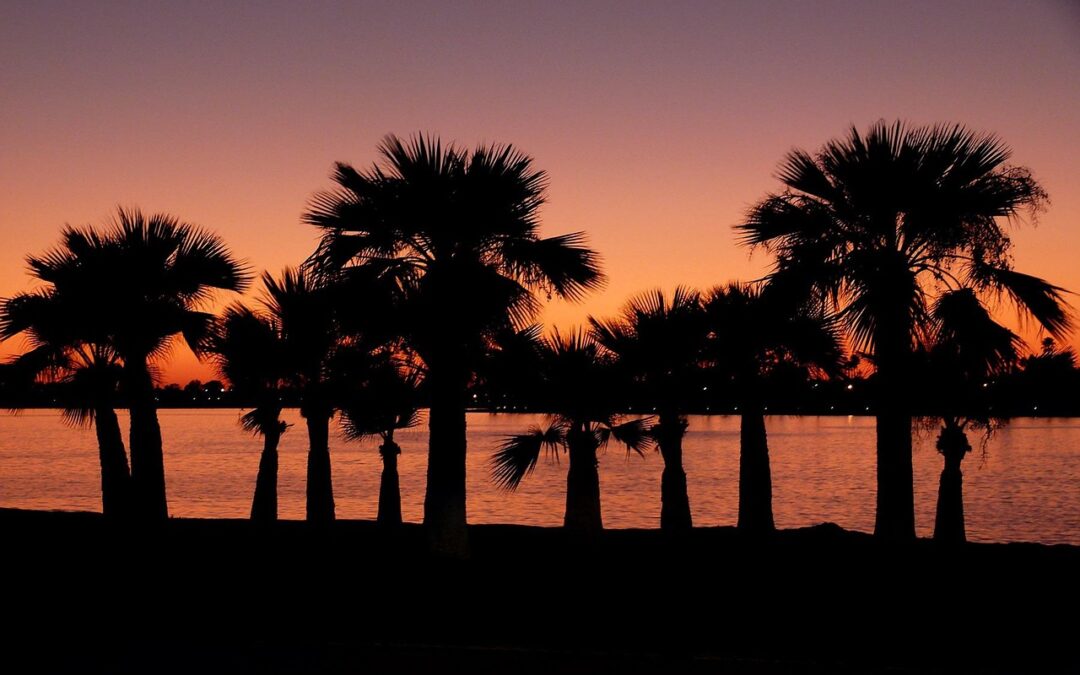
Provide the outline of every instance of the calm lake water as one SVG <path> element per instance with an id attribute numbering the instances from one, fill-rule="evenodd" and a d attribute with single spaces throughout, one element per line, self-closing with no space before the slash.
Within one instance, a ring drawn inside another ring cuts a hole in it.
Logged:
<path id="1" fill-rule="evenodd" d="M 1018 419 L 996 434 L 981 452 L 975 439 L 976 450 L 965 462 L 965 504 L 969 539 L 981 541 L 1029 541 L 1080 544 L 1080 419 Z M 861 417 L 777 417 L 767 417 L 774 481 L 774 507 L 777 526 L 785 529 L 831 521 L 851 530 L 873 530 L 875 480 L 874 420 Z M 237 427 L 238 410 L 161 410 L 170 512 L 177 517 L 248 517 L 261 443 Z M 16 415 L 0 415 L 0 507 L 43 509 L 100 510 L 100 487 L 94 431 L 66 427 L 55 411 L 33 410 Z M 469 414 L 468 505 L 470 522 L 561 526 L 565 494 L 565 463 L 543 461 L 515 494 L 501 491 L 490 482 L 486 463 L 501 438 L 543 421 L 541 416 Z M 738 417 L 723 416 L 692 416 L 685 444 L 685 461 L 695 525 L 733 525 L 737 515 Z M 641 459 L 613 446 L 600 459 L 604 526 L 615 528 L 649 528 L 658 527 L 661 458 L 654 452 Z M 375 517 L 381 465 L 375 443 L 348 443 L 338 434 L 330 440 L 338 517 L 368 519 Z M 282 438 L 279 483 L 280 516 L 303 519 L 306 435 L 297 411 L 288 410 L 285 420 L 296 425 Z M 401 486 L 404 518 L 413 522 L 421 520 L 426 464 L 426 428 L 399 432 Z M 942 466 L 930 433 L 918 436 L 914 455 L 917 529 L 921 537 L 932 533 L 938 475 Z"/>

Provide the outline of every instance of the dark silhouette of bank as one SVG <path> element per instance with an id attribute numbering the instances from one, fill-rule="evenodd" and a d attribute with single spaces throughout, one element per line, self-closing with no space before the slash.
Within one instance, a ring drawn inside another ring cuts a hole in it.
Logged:
<path id="1" fill-rule="evenodd" d="M 606 530 L 584 542 L 561 528 L 470 525 L 471 560 L 465 563 L 430 557 L 422 526 L 406 523 L 391 536 L 374 523 L 340 520 L 333 523 L 173 520 L 139 538 L 106 525 L 99 515 L 0 511 L 7 573 L 32 593 L 9 593 L 4 606 L 13 617 L 0 662 L 10 672 L 276 672 L 537 673 L 554 672 L 709 673 L 1073 673 L 1080 667 L 1071 624 L 1060 612 L 1080 601 L 1075 572 L 1080 563 L 1078 547 L 1000 544 L 947 547 L 923 540 L 906 547 L 882 546 L 870 536 L 829 526 L 779 531 L 771 538 L 747 538 L 734 528 L 698 527 L 675 538 L 653 530 Z M 119 631 L 116 621 L 85 621 L 86 609 L 104 605 L 138 618 Z M 153 566 L 131 566 L 143 555 Z"/>

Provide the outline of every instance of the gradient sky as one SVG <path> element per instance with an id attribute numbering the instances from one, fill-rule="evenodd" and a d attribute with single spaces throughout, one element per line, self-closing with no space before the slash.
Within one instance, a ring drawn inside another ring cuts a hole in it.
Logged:
<path id="1" fill-rule="evenodd" d="M 30 288 L 23 257 L 55 245 L 62 224 L 99 223 L 119 204 L 169 212 L 217 231 L 255 268 L 276 270 L 303 260 L 314 246 L 315 232 L 298 221 L 311 193 L 327 186 L 332 161 L 368 165 L 383 134 L 428 131 L 470 146 L 482 141 L 513 142 L 550 173 L 544 233 L 586 230 L 605 260 L 610 286 L 579 307 L 556 303 L 547 309 L 547 319 L 562 325 L 616 309 L 629 295 L 653 286 L 702 285 L 760 276 L 769 260 L 737 246 L 731 229 L 750 204 L 777 186 L 773 172 L 786 151 L 797 146 L 813 150 L 854 124 L 863 128 L 878 118 L 902 118 L 918 124 L 949 121 L 997 133 L 1014 148 L 1013 162 L 1031 167 L 1053 200 L 1037 227 L 1016 233 L 1017 267 L 1080 291 L 1080 4 L 1071 0 L 1018 2 L 736 2 L 488 3 L 144 2 L 4 2 L 0 35 L 0 297 Z M 165 379 L 212 378 L 210 369 L 177 350 Z M 10 341 L 0 355 L 21 348 Z"/>

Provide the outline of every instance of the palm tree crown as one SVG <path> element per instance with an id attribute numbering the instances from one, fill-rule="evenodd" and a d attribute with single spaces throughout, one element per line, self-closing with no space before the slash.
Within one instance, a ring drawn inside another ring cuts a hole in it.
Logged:
<path id="1" fill-rule="evenodd" d="M 532 290 L 578 300 L 603 282 L 596 254 L 584 246 L 583 232 L 545 238 L 539 237 L 539 211 L 545 199 L 546 173 L 533 167 L 532 159 L 510 146 L 481 146 L 470 152 L 422 135 L 405 142 L 391 134 L 380 146 L 383 163 L 363 172 L 340 162 L 332 175 L 339 188 L 318 194 L 303 219 L 325 231 L 322 242 L 312 261 L 319 271 L 330 272 L 358 265 L 374 269 L 400 290 L 407 290 L 413 306 L 411 339 L 424 357 L 435 347 L 435 333 L 445 338 L 448 328 L 458 327 L 459 339 L 475 341 L 479 331 L 529 319 L 540 308 Z"/>
<path id="2" fill-rule="evenodd" d="M 1034 216 L 1048 198 L 1026 168 L 1005 166 L 1011 151 L 994 135 L 977 134 L 960 126 L 910 127 L 879 122 L 865 136 L 853 128 L 846 139 L 829 142 L 815 157 L 800 149 L 791 152 L 781 166 L 779 177 L 787 189 L 760 202 L 738 228 L 746 244 L 761 245 L 778 256 L 772 278 L 776 283 L 807 284 L 835 306 L 861 349 L 880 347 L 881 340 L 899 340 L 902 345 L 913 346 L 919 327 L 929 324 L 929 307 L 935 295 L 944 290 L 968 287 L 975 292 L 1003 293 L 1054 335 L 1061 335 L 1071 325 L 1061 288 L 1013 269 L 1011 259 L 1012 242 L 1001 221 L 1015 222 L 1025 211 Z M 898 310 L 900 325 L 893 327 Z"/>

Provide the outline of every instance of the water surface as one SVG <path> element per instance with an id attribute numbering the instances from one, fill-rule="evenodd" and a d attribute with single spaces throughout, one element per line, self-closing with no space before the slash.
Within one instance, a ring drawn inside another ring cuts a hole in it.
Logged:
<path id="1" fill-rule="evenodd" d="M 980 541 L 1031 541 L 1080 544 L 1080 419 L 1018 419 L 996 434 L 982 451 L 973 437 L 974 452 L 965 462 L 965 505 L 969 539 Z M 767 418 L 774 482 L 774 508 L 777 527 L 790 528 L 830 521 L 850 529 L 872 531 L 875 489 L 874 420 L 861 417 L 774 417 Z M 237 410 L 161 410 L 170 514 L 191 517 L 248 517 L 262 442 L 239 429 Z M 0 507 L 100 510 L 100 487 L 94 431 L 65 427 L 56 411 L 32 410 L 15 415 L 0 415 Z M 501 491 L 490 482 L 486 464 L 501 438 L 543 421 L 537 415 L 471 413 L 469 417 L 468 504 L 470 522 L 560 526 L 565 498 L 565 462 L 543 461 L 515 494 Z M 683 448 L 693 517 L 697 525 L 733 525 L 737 515 L 738 417 L 693 416 Z M 604 526 L 618 528 L 659 526 L 659 486 L 662 460 L 654 451 L 642 459 L 612 445 L 600 459 Z M 349 444 L 335 431 L 330 442 L 338 517 L 370 519 L 375 517 L 381 464 L 375 442 Z M 293 425 L 281 442 L 279 497 L 282 518 L 303 518 L 306 435 L 297 411 L 287 410 L 284 418 Z M 426 428 L 399 432 L 402 503 L 405 520 L 421 521 L 426 462 Z M 917 530 L 923 537 L 932 533 L 938 474 L 942 466 L 930 433 L 917 436 L 914 456 Z"/>

